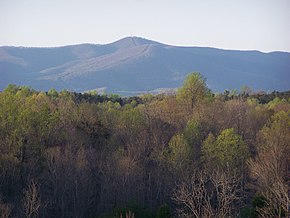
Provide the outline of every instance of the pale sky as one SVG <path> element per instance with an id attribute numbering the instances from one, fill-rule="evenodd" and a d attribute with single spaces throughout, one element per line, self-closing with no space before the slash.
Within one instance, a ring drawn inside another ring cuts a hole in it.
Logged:
<path id="1" fill-rule="evenodd" d="M 290 0 L 0 0 L 0 45 L 29 46 L 43 47 L 85 43 L 104 44 L 109 43 L 130 35 L 137 36 L 173 45 L 194 46 L 202 46 L 229 49 L 271 51 L 290 51 Z"/>

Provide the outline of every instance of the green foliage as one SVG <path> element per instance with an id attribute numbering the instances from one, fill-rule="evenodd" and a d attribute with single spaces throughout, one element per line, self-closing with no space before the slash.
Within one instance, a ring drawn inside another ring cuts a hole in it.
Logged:
<path id="1" fill-rule="evenodd" d="M 256 106 L 258 106 L 259 103 L 257 99 L 255 98 L 248 98 L 247 100 L 247 104 L 253 107 Z"/>
<path id="2" fill-rule="evenodd" d="M 134 217 L 139 218 L 152 218 L 152 215 L 147 208 L 141 206 L 134 202 L 132 202 L 127 205 L 127 206 L 120 208 L 118 208 L 114 209 L 114 217 L 120 217 L 121 214 L 124 218 L 126 217 L 126 213 L 131 212 L 134 214 Z"/>
<path id="3" fill-rule="evenodd" d="M 238 217 L 241 218 L 258 218 L 258 214 L 255 209 L 256 208 L 250 207 L 246 207 L 241 209 Z"/>
<path id="4" fill-rule="evenodd" d="M 172 137 L 169 143 L 168 148 L 165 154 L 166 159 L 167 161 L 171 166 L 172 167 L 177 170 L 181 170 L 188 166 L 190 159 L 189 160 L 190 156 L 191 149 L 187 142 L 184 138 L 184 135 L 178 134 Z"/>
<path id="5" fill-rule="evenodd" d="M 130 129 L 131 132 L 132 130 L 132 134 L 134 133 L 138 134 L 138 132 L 142 126 L 143 125 L 145 121 L 143 116 L 138 109 L 139 108 L 134 108 L 130 105 L 125 105 L 122 110 L 118 112 L 118 116 L 117 118 L 118 124 L 117 122 L 119 128 Z M 137 132 L 135 132 L 136 130 Z"/>
<path id="6" fill-rule="evenodd" d="M 252 203 L 252 207 L 245 207 L 240 210 L 239 217 L 242 218 L 255 218 L 259 217 L 259 212 L 258 214 L 257 209 L 260 209 L 266 206 L 267 204 L 267 200 L 261 195 L 257 193 L 256 193 L 254 197 L 253 198 Z"/>
<path id="7" fill-rule="evenodd" d="M 267 205 L 267 201 L 265 197 L 260 194 L 256 194 L 253 198 L 253 199 L 252 203 L 254 208 L 262 208 L 266 206 Z"/>
<path id="8" fill-rule="evenodd" d="M 184 138 L 189 146 L 191 150 L 192 156 L 193 154 L 193 159 L 194 161 L 198 161 L 200 160 L 201 146 L 203 135 L 201 128 L 201 125 L 195 119 L 191 119 L 187 124 L 184 131 Z"/>
<path id="9" fill-rule="evenodd" d="M 59 92 L 59 97 L 64 99 L 71 100 L 72 98 L 72 93 L 69 92 L 69 91 L 65 89 Z"/>
<path id="10" fill-rule="evenodd" d="M 98 94 L 97 90 L 91 90 L 93 91 L 88 91 L 87 93 L 93 96 L 97 96 Z"/>
<path id="11" fill-rule="evenodd" d="M 48 96 L 50 96 L 52 98 L 57 98 L 58 96 L 58 92 L 54 89 L 50 89 L 48 92 Z"/>
<path id="12" fill-rule="evenodd" d="M 21 88 L 14 84 L 9 84 L 4 90 L 4 92 L 14 94 L 18 93 L 16 92 Z"/>
<path id="13" fill-rule="evenodd" d="M 201 127 L 199 123 L 194 119 L 191 119 L 187 124 L 184 131 L 184 136 L 187 141 L 189 145 L 191 145 L 195 143 L 199 144 L 201 142 L 202 138 Z"/>
<path id="14" fill-rule="evenodd" d="M 211 162 L 210 159 L 214 159 L 215 158 L 214 155 L 216 152 L 216 145 L 215 147 L 216 140 L 213 134 L 211 133 L 210 132 L 208 136 L 203 143 L 202 148 L 202 152 L 203 158 L 206 162 L 207 161 Z"/>
<path id="15" fill-rule="evenodd" d="M 248 162 L 253 176 L 257 181 L 258 184 L 257 189 L 262 197 L 259 205 L 263 206 L 259 213 L 263 215 L 267 214 L 271 214 L 272 217 L 279 215 L 279 216 L 289 210 L 289 196 L 287 196 L 289 179 L 290 143 L 290 110 L 287 111 L 289 112 L 281 111 L 275 114 L 271 118 L 271 122 L 264 126 L 262 130 L 259 132 L 258 137 L 257 156 Z"/>
<path id="16" fill-rule="evenodd" d="M 27 186 L 32 180 L 37 183 L 36 197 L 42 202 L 37 211 L 50 217 L 91 217 L 109 214 L 113 217 L 131 211 L 137 217 L 152 217 L 153 212 L 157 212 L 157 217 L 171 217 L 170 212 L 175 211 L 176 207 L 172 202 L 173 192 L 178 188 L 184 191 L 190 184 L 202 192 L 198 194 L 215 193 L 214 181 L 219 190 L 209 199 L 214 205 L 223 195 L 232 197 L 231 190 L 235 189 L 249 201 L 250 196 L 245 191 L 250 179 L 245 163 L 249 155 L 248 144 L 251 149 L 256 164 L 248 165 L 252 172 L 256 169 L 258 176 L 250 187 L 259 192 L 267 200 L 266 205 L 254 198 L 254 208 L 269 209 L 274 215 L 287 213 L 279 202 L 279 197 L 283 196 L 289 160 L 290 115 L 288 93 L 278 93 L 250 96 L 231 96 L 229 91 L 219 96 L 211 95 L 201 74 L 195 73 L 189 75 L 182 88 L 174 95 L 149 95 L 129 97 L 124 98 L 116 95 L 99 95 L 95 93 L 76 93 L 65 90 L 58 92 L 52 88 L 49 92 L 38 92 L 29 87 L 10 85 L 0 94 L 0 197 L 0 210 L 11 213 L 15 217 L 23 217 L 23 206 L 28 204 L 22 201 Z M 235 209 L 226 212 L 235 218 L 239 210 L 241 217 L 254 217 L 252 208 L 239 209 L 239 205 L 244 205 L 241 200 L 230 207 Z M 209 170 L 206 175 L 212 175 L 211 180 L 206 177 L 198 176 L 193 180 L 189 181 L 193 174 L 201 175 L 200 170 Z M 187 196 L 195 202 L 198 193 L 191 189 Z M 169 202 L 172 208 L 165 205 L 160 206 L 160 202 Z M 131 199 L 136 199 L 136 203 L 126 204 Z M 272 101 L 268 104 L 260 104 L 263 99 L 267 102 Z M 125 206 L 115 210 L 116 205 Z"/>
<path id="17" fill-rule="evenodd" d="M 156 218 L 171 218 L 171 214 L 169 206 L 166 204 L 162 204 L 164 205 L 161 205 L 158 209 Z"/>
<path id="18" fill-rule="evenodd" d="M 208 162 L 212 165 L 224 168 L 236 169 L 244 165 L 245 161 L 248 157 L 249 153 L 247 145 L 245 144 L 240 136 L 234 133 L 234 129 L 232 128 L 223 130 L 219 136 L 215 140 L 214 135 L 210 134 L 203 144 L 202 151 L 204 160 Z"/>
<path id="19" fill-rule="evenodd" d="M 196 104 L 202 100 L 207 96 L 209 91 L 206 85 L 206 79 L 199 73 L 190 73 L 184 82 L 183 86 L 179 89 L 178 90 L 177 95 L 177 99 L 184 104 L 187 104 L 190 109 L 192 110 Z"/>
<path id="20" fill-rule="evenodd" d="M 120 95 L 114 94 L 110 94 L 109 97 L 114 101 L 118 99 L 120 99 Z"/>
<path id="21" fill-rule="evenodd" d="M 280 149 L 285 149 L 283 153 L 287 152 L 286 153 L 290 152 L 290 143 L 289 145 L 290 137 L 290 110 L 286 111 L 288 112 L 282 111 L 281 111 L 275 114 L 271 117 L 271 122 L 264 126 L 260 133 L 260 139 L 265 143 L 261 143 L 259 148 L 263 149 L 274 148 L 276 147 Z"/>

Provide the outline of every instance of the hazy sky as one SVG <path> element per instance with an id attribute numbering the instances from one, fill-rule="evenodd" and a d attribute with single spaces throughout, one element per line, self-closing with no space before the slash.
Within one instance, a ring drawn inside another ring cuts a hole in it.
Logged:
<path id="1" fill-rule="evenodd" d="M 142 37 L 173 45 L 206 46 L 229 49 L 233 49 L 271 51 L 275 50 L 290 51 L 290 0 L 0 0 L 0 45 L 35 46 L 55 46 L 72 44 L 87 43 L 105 44 L 130 35 Z"/>

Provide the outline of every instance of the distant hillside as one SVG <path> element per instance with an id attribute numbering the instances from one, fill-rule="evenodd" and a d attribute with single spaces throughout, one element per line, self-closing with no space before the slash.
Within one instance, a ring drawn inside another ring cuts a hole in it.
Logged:
<path id="1" fill-rule="evenodd" d="M 51 48 L 0 47 L 0 90 L 4 89 L 8 84 L 28 85 L 40 90 L 48 90 L 53 87 L 58 90 L 67 89 L 80 92 L 94 89 L 105 88 L 107 92 L 130 94 L 180 87 L 187 73 L 194 71 L 200 72 L 207 78 L 208 86 L 215 91 L 222 91 L 226 89 L 239 89 L 246 84 L 256 90 L 263 90 L 268 91 L 277 90 L 281 91 L 290 89 L 290 53 L 280 52 L 263 53 L 258 51 L 236 51 L 197 47 L 180 47 L 167 45 L 136 37 L 128 37 L 110 44 L 104 45 L 85 44 Z"/>

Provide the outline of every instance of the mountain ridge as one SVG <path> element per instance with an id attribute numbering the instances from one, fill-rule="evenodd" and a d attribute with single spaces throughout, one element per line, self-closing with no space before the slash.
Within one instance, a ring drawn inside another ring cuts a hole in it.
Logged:
<path id="1" fill-rule="evenodd" d="M 29 85 L 36 89 L 47 90 L 54 87 L 58 90 L 65 89 L 82 92 L 82 91 L 106 87 L 107 91 L 117 93 L 130 92 L 134 93 L 143 90 L 149 91 L 153 90 L 179 87 L 188 73 L 194 71 L 201 72 L 207 79 L 209 87 L 215 91 L 222 91 L 226 89 L 238 89 L 245 85 L 251 86 L 254 90 L 278 91 L 290 89 L 289 85 L 290 71 L 290 53 L 277 51 L 267 53 L 253 50 L 249 51 L 229 50 L 207 47 L 173 46 L 138 37 L 126 37 L 108 44 L 83 44 L 44 48 L 10 47 L 4 46 L 0 47 L 0 90 L 4 89 L 9 83 L 15 83 L 21 85 Z"/>
<path id="2" fill-rule="evenodd" d="M 275 53 L 285 53 L 289 54 L 290 52 L 286 51 L 274 50 L 276 51 L 263 51 L 255 49 L 231 49 L 214 47 L 206 46 L 186 45 L 171 45 L 166 43 L 162 43 L 154 40 L 152 40 L 137 36 L 127 36 L 125 37 L 112 42 L 104 43 L 96 43 L 88 42 L 73 44 L 62 45 L 54 46 L 25 46 L 5 45 L 0 45 L 0 48 L 10 48 L 31 49 L 46 49 L 65 48 L 69 47 L 86 46 L 84 45 L 93 46 L 97 46 L 95 47 L 102 46 L 113 45 L 120 42 L 124 40 L 134 40 L 138 40 L 143 41 L 144 45 L 147 41 L 147 44 L 156 44 L 173 47 L 186 48 L 197 48 L 212 49 L 216 50 L 233 51 L 257 52 L 266 54 Z"/>

